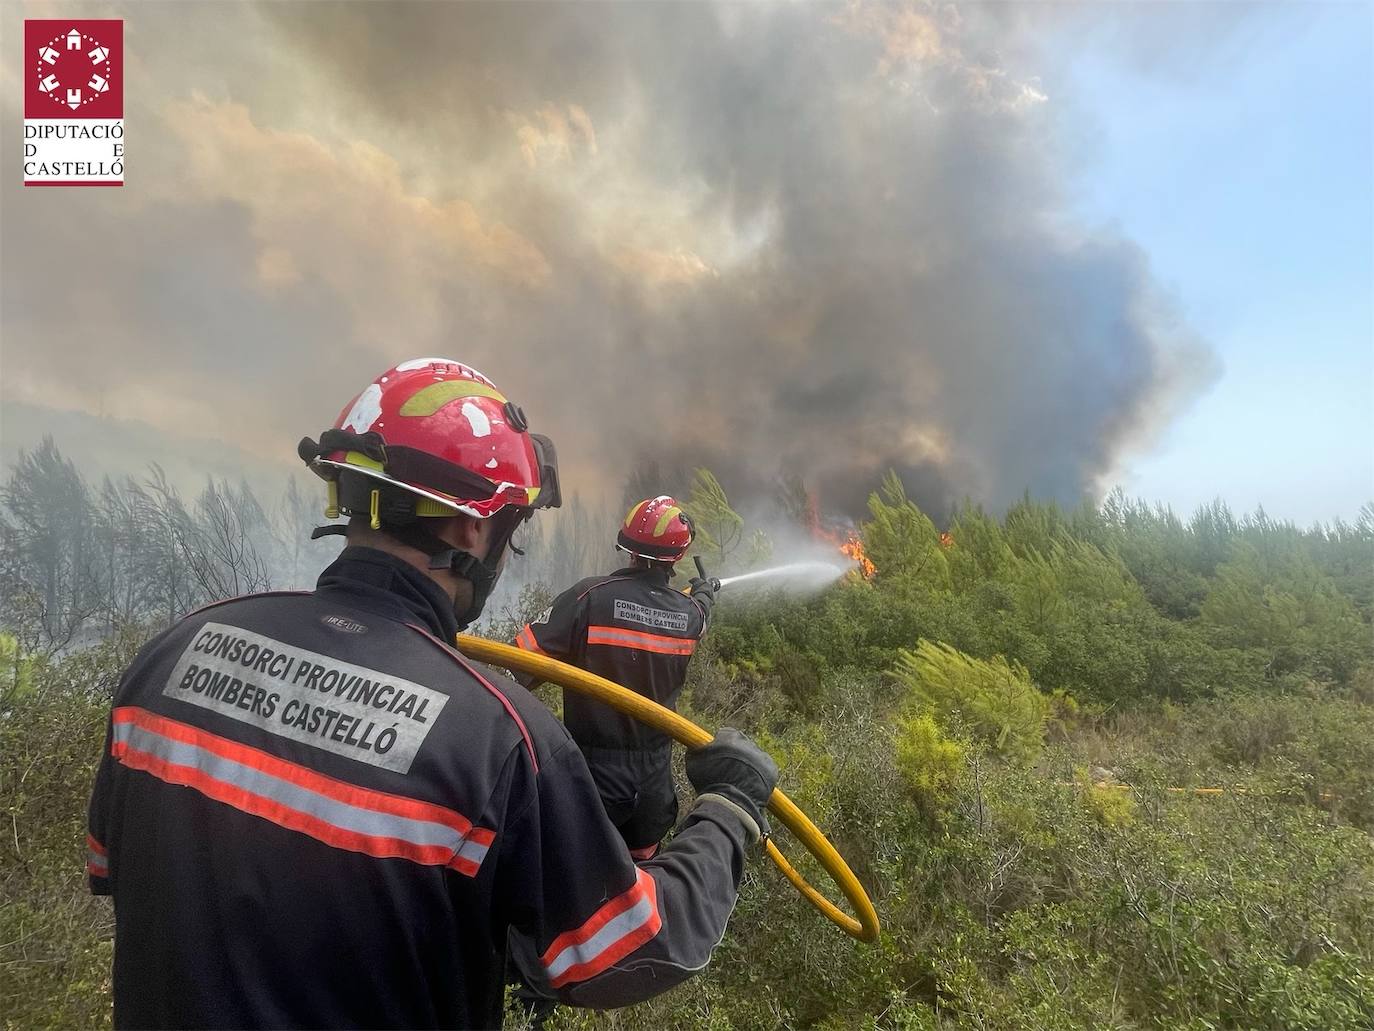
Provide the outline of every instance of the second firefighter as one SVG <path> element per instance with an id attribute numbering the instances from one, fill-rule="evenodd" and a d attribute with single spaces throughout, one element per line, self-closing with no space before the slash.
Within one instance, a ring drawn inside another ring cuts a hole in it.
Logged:
<path id="1" fill-rule="evenodd" d="M 718 582 L 700 577 L 690 580 L 690 596 L 670 586 L 675 564 L 682 559 L 695 537 L 691 521 L 672 497 L 660 496 L 634 504 L 618 533 L 617 548 L 630 556 L 630 564 L 610 574 L 581 580 L 560 595 L 542 619 L 524 626 L 515 639 L 519 647 L 564 661 L 613 681 L 673 710 L 686 678 L 689 661 L 705 631 Z M 670 739 L 601 703 L 565 689 L 564 722 L 585 757 L 608 814 L 637 860 L 651 857 L 677 817 L 678 801 L 672 778 Z"/>

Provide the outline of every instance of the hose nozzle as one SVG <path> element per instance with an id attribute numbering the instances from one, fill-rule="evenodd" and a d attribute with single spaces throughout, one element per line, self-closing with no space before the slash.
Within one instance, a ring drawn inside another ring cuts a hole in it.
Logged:
<path id="1" fill-rule="evenodd" d="M 709 582 L 716 591 L 721 587 L 721 580 L 714 578 L 708 576 L 701 558 L 699 555 L 693 557 L 699 579 Z M 692 589 L 690 585 L 682 592 L 690 596 Z"/>

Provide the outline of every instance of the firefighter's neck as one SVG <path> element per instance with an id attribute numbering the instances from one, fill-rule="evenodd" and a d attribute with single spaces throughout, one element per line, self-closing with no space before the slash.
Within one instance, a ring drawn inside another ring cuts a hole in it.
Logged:
<path id="1" fill-rule="evenodd" d="M 458 611 L 465 609 L 472 602 L 473 586 L 468 580 L 455 576 L 449 568 L 433 569 L 429 566 L 430 556 L 424 552 L 402 542 L 380 530 L 373 530 L 363 521 L 354 521 L 349 524 L 347 539 L 349 544 L 371 548 L 388 553 L 412 566 L 436 583 L 453 602 Z M 430 529 L 441 539 L 455 548 L 480 556 L 485 555 L 492 544 L 493 520 L 479 520 L 460 515 L 451 519 L 433 520 Z"/>
<path id="2" fill-rule="evenodd" d="M 674 568 L 672 564 L 652 561 L 638 556 L 630 556 L 630 568 L 638 572 L 657 574 L 665 583 L 672 578 Z"/>

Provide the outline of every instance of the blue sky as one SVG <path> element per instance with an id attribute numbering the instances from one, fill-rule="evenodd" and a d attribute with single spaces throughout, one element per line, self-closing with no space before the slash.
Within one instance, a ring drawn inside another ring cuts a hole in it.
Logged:
<path id="1" fill-rule="evenodd" d="M 1256 507 L 1304 523 L 1354 515 L 1363 502 L 1374 499 L 1374 337 L 1371 284 L 1374 279 L 1374 176 L 1371 6 L 1364 4 L 1289 4 L 1253 8 L 1204 47 L 1194 41 L 1171 59 L 1131 62 L 1117 46 L 1064 49 L 1061 75 L 1097 135 L 1069 190 L 1079 213 L 1095 223 L 1112 225 L 1141 245 L 1190 324 L 1217 349 L 1223 367 L 1217 382 L 1166 430 L 1153 453 L 1128 461 L 1120 482 L 1130 493 L 1167 502 L 1184 511 L 1219 494 L 1239 509 Z M 1167 18 L 1172 4 L 1141 13 Z"/>

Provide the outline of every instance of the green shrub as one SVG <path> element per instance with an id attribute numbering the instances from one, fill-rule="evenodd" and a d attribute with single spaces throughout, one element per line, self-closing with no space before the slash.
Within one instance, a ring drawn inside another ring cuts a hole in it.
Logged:
<path id="1" fill-rule="evenodd" d="M 821 671 L 823 665 L 814 654 L 806 653 L 785 645 L 775 659 L 773 668 L 783 694 L 795 710 L 802 715 L 813 715 L 820 705 L 823 695 Z"/>
<path id="2" fill-rule="evenodd" d="M 1049 704 L 1045 696 L 1034 687 L 1025 668 L 998 656 L 987 661 L 975 659 L 947 645 L 921 640 L 915 652 L 901 651 L 893 675 L 909 689 L 913 704 L 932 713 L 943 723 L 957 722 L 999 754 L 1009 758 L 1030 759 L 1042 747 Z"/>
<path id="3" fill-rule="evenodd" d="M 0 702 L 25 694 L 32 690 L 35 677 L 42 664 L 40 658 L 25 653 L 14 636 L 0 632 Z"/>
<path id="4" fill-rule="evenodd" d="M 1267 768 L 1281 762 L 1301 779 L 1301 792 L 1312 802 L 1341 815 L 1356 826 L 1374 831 L 1374 706 L 1345 698 L 1313 685 L 1308 692 L 1297 695 L 1236 695 L 1194 710 L 1191 730 L 1222 764 Z"/>
<path id="5" fill-rule="evenodd" d="M 46 666 L 36 678 L 33 690 L 12 701 L 0 719 L 0 793 L 6 819 L 0 846 L 0 1012 L 7 1027 L 98 1027 L 110 1024 L 109 984 L 112 949 L 112 911 L 108 900 L 88 895 L 85 874 L 85 815 L 94 769 L 102 749 L 109 701 L 54 687 L 58 669 Z M 93 661 L 90 657 L 65 664 L 89 673 Z"/>
<path id="6" fill-rule="evenodd" d="M 1135 800 L 1125 785 L 1095 783 L 1085 777 L 1082 779 L 1084 803 L 1100 823 L 1109 828 L 1122 828 L 1130 826 L 1135 820 L 1137 806 Z"/>
<path id="7" fill-rule="evenodd" d="M 929 714 L 913 714 L 898 721 L 895 743 L 896 764 L 922 811 L 934 818 L 942 814 L 953 804 L 953 790 L 966 774 L 967 752 L 960 743 L 943 735 Z"/>

